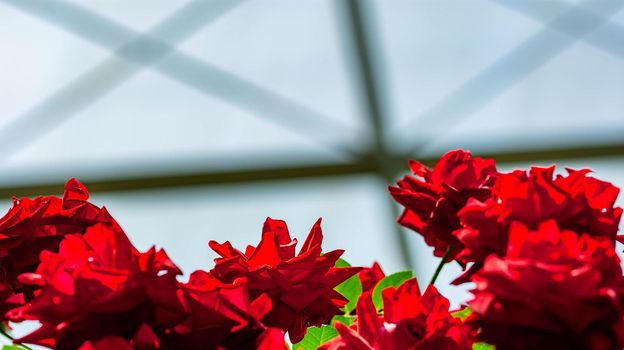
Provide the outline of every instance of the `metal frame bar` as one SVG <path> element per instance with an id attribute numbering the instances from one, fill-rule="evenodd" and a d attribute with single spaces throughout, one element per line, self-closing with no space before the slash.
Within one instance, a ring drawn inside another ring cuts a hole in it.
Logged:
<path id="1" fill-rule="evenodd" d="M 323 163 L 307 165 L 215 171 L 211 170 L 197 171 L 190 173 L 177 173 L 154 175 L 146 174 L 119 178 L 97 179 L 87 179 L 85 183 L 91 192 L 120 192 L 140 190 L 150 190 L 194 186 L 227 185 L 237 185 L 243 183 L 292 180 L 313 180 L 317 179 L 359 175 L 378 175 L 379 171 L 378 163 L 375 159 L 363 157 L 352 162 L 346 163 Z M 624 157 L 624 143 L 618 144 L 560 148 L 555 148 L 544 150 L 538 150 L 532 149 L 493 153 L 479 153 L 474 155 L 494 159 L 501 164 L 540 161 L 550 161 L 584 159 L 595 159 L 619 157 Z M 64 182 L 43 182 L 36 184 L 25 184 L 7 185 L 0 187 L 0 198 L 31 196 L 62 193 Z M 433 165 L 440 156 L 436 154 L 417 159 L 428 165 Z M 395 165 L 403 168 L 407 171 L 407 160 L 403 158 L 389 158 Z"/>
<path id="2" fill-rule="evenodd" d="M 384 121 L 389 120 L 384 103 L 383 97 L 380 93 L 380 80 L 382 76 L 378 71 L 380 67 L 376 65 L 371 46 L 375 44 L 370 34 L 376 30 L 376 23 L 372 9 L 364 6 L 365 3 L 359 0 L 347 0 L 344 4 L 346 8 L 342 10 L 345 22 L 350 24 L 347 32 L 352 51 L 350 55 L 355 65 L 356 76 L 360 78 L 356 86 L 363 108 L 363 113 L 367 118 L 373 132 L 374 145 L 371 151 L 371 158 L 375 164 L 377 176 L 385 183 L 391 183 L 395 174 L 391 153 L 387 148 L 385 137 L 385 128 Z M 406 235 L 399 226 L 392 223 L 388 225 L 394 228 L 395 244 L 406 267 L 415 267 Z M 398 216 L 398 208 L 388 195 L 389 205 L 395 215 Z M 373 5 L 368 3 L 369 7 Z"/>

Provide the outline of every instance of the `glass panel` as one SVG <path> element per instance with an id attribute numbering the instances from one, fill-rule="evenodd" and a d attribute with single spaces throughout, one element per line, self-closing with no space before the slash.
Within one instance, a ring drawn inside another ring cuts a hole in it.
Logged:
<path id="1" fill-rule="evenodd" d="M 0 3 L 0 43 L 5 54 L 0 55 L 0 75 L 3 81 L 0 85 L 0 128 L 31 108 L 33 104 L 42 100 L 47 96 L 55 92 L 58 88 L 79 76 L 105 55 L 107 51 L 80 38 L 69 34 L 55 26 L 42 21 L 26 13 L 8 5 Z"/>
<path id="2" fill-rule="evenodd" d="M 13 179 L 19 179 L 22 172 L 29 172 L 33 167 L 41 169 L 46 176 L 59 172 L 67 177 L 95 173 L 91 168 L 97 169 L 100 176 L 123 173 L 125 168 L 137 169 L 140 164 L 148 163 L 142 171 L 146 173 L 186 166 L 190 168 L 201 166 L 211 168 L 277 164 L 288 162 L 314 161 L 341 158 L 324 142 L 318 142 L 257 117 L 149 71 L 144 71 L 121 87 L 112 91 L 86 110 L 31 143 L 28 147 L 9 158 L 6 165 L 7 171 L 14 172 Z"/>
<path id="3" fill-rule="evenodd" d="M 505 9 L 489 1 L 411 1 L 392 0 L 388 1 L 378 1 L 373 4 L 378 11 L 377 20 L 386 61 L 388 65 L 387 70 L 392 87 L 392 97 L 398 108 L 392 123 L 395 127 L 407 124 L 465 81 L 494 62 L 501 56 L 539 29 L 539 25 L 525 17 Z"/>
<path id="4" fill-rule="evenodd" d="M 621 113 L 624 108 L 624 101 L 618 91 L 624 78 L 624 61 L 582 43 L 578 43 L 541 68 L 493 101 L 479 113 L 449 125 L 442 133 L 441 137 L 434 140 L 427 151 L 438 151 L 460 147 L 466 147 L 476 151 L 486 151 L 496 149 L 532 148 L 565 146 L 580 147 L 585 144 L 609 143 L 619 143 L 624 132 L 624 118 Z"/>
<path id="5" fill-rule="evenodd" d="M 144 31 L 155 25 L 166 18 L 177 10 L 190 2 L 190 0 L 134 0 L 130 2 L 126 2 L 115 0 L 68 0 L 71 2 L 107 18 L 111 20 L 138 31 Z"/>
<path id="6" fill-rule="evenodd" d="M 417 149 L 424 153 L 436 153 L 459 147 L 481 150 L 563 146 L 603 142 L 618 142 L 624 130 L 624 118 L 620 115 L 624 104 L 619 93 L 624 73 L 624 56 L 615 41 L 620 29 L 602 24 L 614 15 L 622 16 L 621 4 L 595 3 L 593 7 L 583 7 L 568 11 L 576 5 L 557 2 L 506 2 L 486 1 L 472 2 L 448 1 L 386 1 L 375 3 L 380 11 L 380 24 L 397 111 L 394 117 L 393 147 L 405 150 Z"/>
<path id="7" fill-rule="evenodd" d="M 35 10 L 28 6 L 0 7 L 0 17 L 10 36 L 3 37 L 5 48 L 14 54 L 2 58 L 2 71 L 16 84 L 4 84 L 7 100 L 0 109 L 5 127 L 0 149 L 4 172 L 0 181 L 6 184 L 47 181 L 75 176 L 89 179 L 93 173 L 102 177 L 175 170 L 190 171 L 201 165 L 204 170 L 287 164 L 341 161 L 349 156 L 335 148 L 358 148 L 367 139 L 361 136 L 362 120 L 357 116 L 335 26 L 333 8 L 329 1 L 311 1 L 295 6 L 288 1 L 246 2 L 227 13 L 181 45 L 178 53 L 168 56 L 152 67 L 143 67 L 94 46 L 74 32 L 66 32 L 48 23 L 63 23 L 75 29 L 81 26 L 69 16 L 51 18 L 54 7 L 36 10 L 38 19 L 24 14 Z M 110 50 L 122 43 L 118 38 L 133 35 L 126 26 L 142 32 L 183 7 L 187 2 L 149 2 L 149 10 L 141 11 L 148 1 L 138 1 L 129 6 L 125 1 L 97 1 L 74 3 L 79 9 L 93 13 L 98 25 L 84 36 L 108 43 Z M 281 103 L 287 105 L 276 120 L 267 110 L 278 110 Z M 214 74 L 223 77 L 205 90 Z M 191 71 L 185 70 L 185 61 L 196 64 Z M 113 26 L 99 35 L 93 31 Z"/>
<path id="8" fill-rule="evenodd" d="M 364 128 L 364 118 L 359 116 L 352 93 L 352 88 L 345 56 L 345 43 L 340 40 L 340 28 L 336 22 L 335 4 L 328 0 L 302 1 L 294 2 L 286 0 L 246 1 L 233 11 L 186 42 L 182 48 L 217 66 L 240 75 L 253 82 L 294 100 L 329 117 L 335 122 L 350 128 L 350 132 L 341 136 L 351 139 L 359 135 L 357 131 Z"/>

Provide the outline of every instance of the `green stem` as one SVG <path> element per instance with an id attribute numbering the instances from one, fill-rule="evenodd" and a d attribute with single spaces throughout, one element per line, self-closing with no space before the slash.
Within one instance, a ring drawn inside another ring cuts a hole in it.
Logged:
<path id="1" fill-rule="evenodd" d="M 11 341 L 11 342 L 27 350 L 31 350 L 33 349 L 23 344 L 17 343 L 19 344 L 16 344 L 14 342 L 14 338 L 6 331 L 4 327 L 0 327 L 0 334 L 1 334 Z"/>
<path id="2" fill-rule="evenodd" d="M 437 267 L 429 283 L 430 285 L 434 285 L 443 267 L 447 262 L 447 260 L 449 257 L 451 253 L 451 248 L 452 247 L 448 246 L 445 253 Z"/>

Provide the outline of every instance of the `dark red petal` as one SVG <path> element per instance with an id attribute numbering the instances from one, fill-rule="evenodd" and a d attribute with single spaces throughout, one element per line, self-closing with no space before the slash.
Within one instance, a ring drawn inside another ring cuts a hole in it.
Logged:
<path id="1" fill-rule="evenodd" d="M 323 240 L 323 236 L 322 232 L 321 225 L 322 218 L 319 218 L 313 226 L 310 231 L 299 253 L 300 255 L 306 253 L 313 251 L 320 253 L 320 248 Z"/>
<path id="2" fill-rule="evenodd" d="M 257 345 L 257 350 L 273 350 L 288 349 L 284 339 L 284 332 L 277 328 L 269 328 L 258 338 Z"/>
<path id="3" fill-rule="evenodd" d="M 383 324 L 378 315 L 377 316 L 377 311 L 372 301 L 371 294 L 369 293 L 363 293 L 359 298 L 356 306 L 356 310 L 358 317 L 358 333 L 371 344 L 373 344 Z"/>
<path id="4" fill-rule="evenodd" d="M 64 202 L 78 201 L 81 202 L 85 201 L 89 199 L 89 195 L 88 191 L 85 186 L 74 178 L 72 178 L 66 183 L 65 188 L 63 199 Z"/>

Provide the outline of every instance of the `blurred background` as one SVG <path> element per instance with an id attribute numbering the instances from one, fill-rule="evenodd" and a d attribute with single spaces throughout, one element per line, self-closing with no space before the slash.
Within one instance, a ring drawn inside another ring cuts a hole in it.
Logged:
<path id="1" fill-rule="evenodd" d="M 294 235 L 303 239 L 316 219 L 322 216 L 326 249 L 346 249 L 345 258 L 353 264 L 367 265 L 378 259 L 387 273 L 414 267 L 422 285 L 430 278 L 437 263 L 419 235 L 401 230 L 394 222 L 398 212 L 385 187 L 407 172 L 407 159 L 418 159 L 431 165 L 442 153 L 455 148 L 469 149 L 476 155 L 495 158 L 503 171 L 532 164 L 591 167 L 597 176 L 624 187 L 624 1 L 510 0 L 299 0 L 122 0 L 0 0 L 0 185 L 1 209 L 8 209 L 11 197 L 62 193 L 64 181 L 73 176 L 86 183 L 96 204 L 106 206 L 141 250 L 154 244 L 165 249 L 187 274 L 198 268 L 209 268 L 215 255 L 207 248 L 208 240 L 229 240 L 239 247 L 258 243 L 265 217 L 286 219 Z M 442 290 L 456 306 L 468 299 L 467 291 L 445 285 L 459 268 L 450 265 L 439 281 Z"/>

